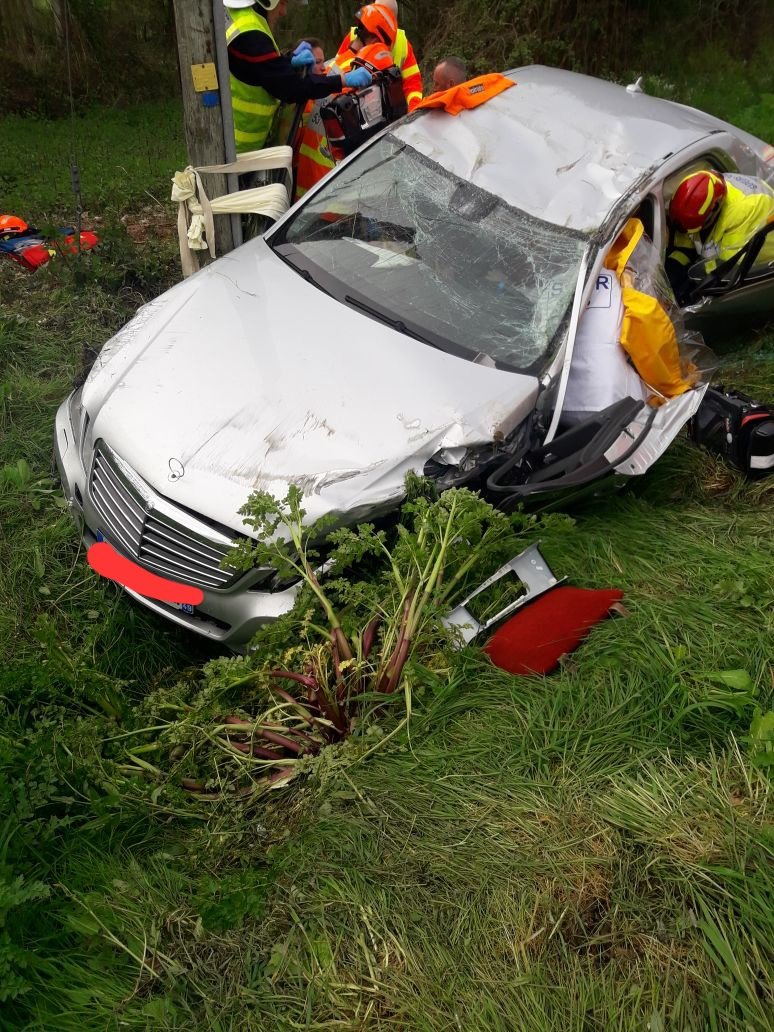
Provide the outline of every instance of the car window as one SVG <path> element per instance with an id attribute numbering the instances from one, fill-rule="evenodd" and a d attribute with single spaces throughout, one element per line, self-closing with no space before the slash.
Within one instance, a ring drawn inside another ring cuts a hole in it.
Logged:
<path id="1" fill-rule="evenodd" d="M 533 218 L 506 203 L 497 196 L 465 182 L 389 134 L 364 151 L 327 182 L 271 240 L 287 261 L 302 265 L 305 272 L 336 297 L 433 344 L 472 359 L 523 371 L 536 371 L 552 353 L 571 304 L 585 242 L 584 235 Z"/>

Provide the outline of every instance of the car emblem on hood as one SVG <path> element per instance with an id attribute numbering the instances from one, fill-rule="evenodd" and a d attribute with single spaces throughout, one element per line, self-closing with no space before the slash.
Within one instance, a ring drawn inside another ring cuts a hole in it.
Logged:
<path id="1" fill-rule="evenodd" d="M 169 466 L 170 472 L 168 476 L 169 481 L 174 482 L 183 477 L 185 472 L 185 468 L 178 458 L 169 458 Z"/>

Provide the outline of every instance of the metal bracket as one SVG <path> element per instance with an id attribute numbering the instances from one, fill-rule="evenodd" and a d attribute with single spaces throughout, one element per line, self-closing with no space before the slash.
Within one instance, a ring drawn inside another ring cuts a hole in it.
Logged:
<path id="1" fill-rule="evenodd" d="M 459 630 L 466 644 L 536 598 L 567 579 L 555 577 L 539 549 L 538 544 L 534 544 L 500 568 L 462 601 L 442 622 L 447 627 L 453 627 Z M 482 623 L 476 620 L 467 607 L 472 600 L 505 576 L 513 573 L 527 589 L 526 593 L 515 600 L 494 616 Z"/>

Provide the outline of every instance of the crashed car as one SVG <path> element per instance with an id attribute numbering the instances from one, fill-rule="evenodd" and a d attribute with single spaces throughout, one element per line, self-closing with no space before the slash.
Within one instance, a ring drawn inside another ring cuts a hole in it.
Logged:
<path id="1" fill-rule="evenodd" d="M 579 324 L 614 240 L 634 215 L 662 257 L 668 241 L 664 206 L 684 174 L 704 164 L 772 179 L 772 151 L 763 142 L 707 114 L 603 81 L 541 66 L 508 72 L 517 85 L 455 117 L 442 110 L 421 110 L 392 125 L 353 154 L 262 236 L 218 260 L 148 304 L 103 349 L 84 385 L 63 403 L 56 417 L 55 448 L 64 491 L 87 544 L 104 539 L 146 571 L 203 589 L 201 604 L 168 604 L 130 593 L 162 616 L 221 643 L 241 648 L 262 624 L 288 611 L 298 590 L 267 567 L 239 573 L 222 562 L 237 538 L 250 534 L 238 511 L 257 488 L 282 498 L 292 483 L 302 489 L 309 520 L 333 513 L 342 524 L 377 518 L 397 509 L 409 470 L 437 479 L 441 487 L 473 485 L 507 509 L 546 492 L 577 489 L 606 477 L 640 476 L 655 462 L 700 405 L 707 378 L 657 407 L 626 395 L 568 425 L 563 413 Z M 774 271 L 756 269 L 752 277 L 712 283 L 686 314 L 706 330 L 728 318 L 771 312 Z"/>

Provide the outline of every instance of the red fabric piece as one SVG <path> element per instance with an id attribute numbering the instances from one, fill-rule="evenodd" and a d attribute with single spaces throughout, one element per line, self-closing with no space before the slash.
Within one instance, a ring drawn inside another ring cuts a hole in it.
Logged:
<path id="1" fill-rule="evenodd" d="M 485 645 L 484 650 L 494 664 L 510 673 L 524 675 L 549 673 L 558 665 L 560 657 L 575 650 L 592 627 L 608 616 L 612 605 L 623 598 L 623 592 L 617 589 L 594 590 L 567 586 L 557 586 L 525 607 L 499 627 Z"/>
<path id="2" fill-rule="evenodd" d="M 51 257 L 51 251 L 48 246 L 42 243 L 34 243 L 15 254 L 10 255 L 16 260 L 28 271 L 34 272 L 49 261 Z"/>

